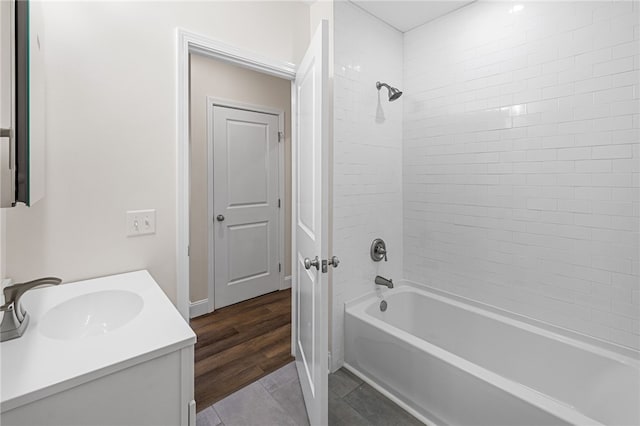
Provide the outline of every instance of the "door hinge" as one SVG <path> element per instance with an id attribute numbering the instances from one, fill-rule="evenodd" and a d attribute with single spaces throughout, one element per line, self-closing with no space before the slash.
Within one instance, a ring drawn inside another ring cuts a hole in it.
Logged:
<path id="1" fill-rule="evenodd" d="M 281 142 L 284 138 L 284 132 L 280 131 L 278 131 L 278 142 Z"/>
<path id="2" fill-rule="evenodd" d="M 279 197 L 278 202 L 278 208 L 281 208 L 281 200 Z"/>
<path id="3" fill-rule="evenodd" d="M 278 267 L 279 272 L 281 272 L 281 262 L 280 264 L 279 262 Z"/>
<path id="4" fill-rule="evenodd" d="M 187 250 L 187 254 L 189 258 L 190 255 L 190 245 L 188 245 Z"/>

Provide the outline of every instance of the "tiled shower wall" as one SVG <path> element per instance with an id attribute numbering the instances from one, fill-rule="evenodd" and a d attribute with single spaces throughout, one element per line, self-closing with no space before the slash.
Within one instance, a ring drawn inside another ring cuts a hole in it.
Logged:
<path id="1" fill-rule="evenodd" d="M 640 66 L 639 2 L 478 2 L 409 32 L 404 36 L 404 116 L 403 171 L 404 277 L 629 347 L 640 348 L 639 208 L 640 164 L 639 70 Z"/>
<path id="2" fill-rule="evenodd" d="M 396 280 L 402 278 L 402 126 L 402 98 L 394 102 L 388 102 L 386 89 L 378 92 L 375 86 L 377 80 L 402 88 L 402 34 L 353 5 L 343 1 L 334 3 L 335 70 L 334 81 L 334 200 L 334 218 L 333 253 L 341 259 L 341 265 L 333 271 L 332 364 L 334 369 L 342 365 L 344 332 L 344 302 L 375 289 L 374 279 L 377 274 Z M 376 237 L 384 238 L 389 252 L 388 262 L 373 263 L 369 254 L 371 242 Z"/>

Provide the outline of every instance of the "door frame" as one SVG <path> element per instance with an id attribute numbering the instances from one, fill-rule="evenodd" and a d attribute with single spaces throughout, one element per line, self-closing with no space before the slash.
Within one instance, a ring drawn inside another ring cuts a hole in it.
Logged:
<path id="1" fill-rule="evenodd" d="M 189 321 L 189 197 L 190 186 L 189 143 L 190 138 L 189 119 L 190 115 L 189 106 L 189 54 L 194 53 L 291 81 L 292 87 L 292 109 L 295 104 L 295 95 L 294 82 L 297 65 L 289 62 L 272 59 L 251 51 L 235 47 L 220 41 L 185 30 L 181 28 L 176 28 L 176 149 L 177 153 L 176 170 L 176 302 L 178 310 L 185 320 Z M 291 286 L 295 289 L 296 277 L 292 267 Z M 292 145 L 295 141 L 295 131 L 291 131 Z M 292 207 L 295 203 L 296 195 L 292 191 Z M 295 126 L 295 115 L 292 114 L 292 130 Z M 295 247 L 293 233 L 292 238 L 292 254 Z M 292 306 L 292 321 L 295 321 L 295 312 Z M 292 328 L 296 324 L 292 322 Z"/>
<path id="2" fill-rule="evenodd" d="M 213 312 L 215 304 L 215 254 L 214 225 L 213 219 L 215 210 L 213 193 L 214 189 L 214 164 L 213 110 L 215 106 L 245 111 L 254 112 L 278 116 L 279 130 L 285 134 L 284 121 L 285 111 L 277 108 L 238 102 L 218 97 L 207 96 L 207 146 L 208 150 L 207 161 L 208 218 L 208 313 Z M 284 250 L 285 246 L 284 236 L 285 232 L 285 207 L 284 203 L 285 187 L 284 179 L 285 159 L 284 140 L 278 142 L 278 197 L 282 202 L 278 214 L 278 259 L 281 266 L 279 273 L 279 290 L 285 290 Z"/>

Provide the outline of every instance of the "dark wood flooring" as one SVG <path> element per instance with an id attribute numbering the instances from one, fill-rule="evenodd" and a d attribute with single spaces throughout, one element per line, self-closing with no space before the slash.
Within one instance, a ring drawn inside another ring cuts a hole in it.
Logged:
<path id="1" fill-rule="evenodd" d="M 212 313 L 192 319 L 190 323 L 197 336 L 197 342 L 195 348 L 195 398 L 198 411 L 203 410 L 224 397 L 274 371 L 292 361 L 291 352 L 291 289 L 268 294 L 217 310 Z"/>

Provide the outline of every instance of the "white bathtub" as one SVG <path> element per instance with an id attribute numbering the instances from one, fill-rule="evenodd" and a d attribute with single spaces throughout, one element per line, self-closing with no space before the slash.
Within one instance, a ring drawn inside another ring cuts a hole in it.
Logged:
<path id="1" fill-rule="evenodd" d="M 412 284 L 405 284 L 384 293 L 388 306 L 386 313 L 379 310 L 380 298 L 375 295 L 348 303 L 345 314 L 345 366 L 380 390 L 424 422 L 435 424 L 499 426 L 576 424 L 581 425 L 640 425 L 640 363 L 636 351 L 614 350 L 613 346 L 569 332 L 559 334 L 558 329 L 531 321 L 518 320 L 517 316 L 472 302 L 464 303 L 464 299 Z"/>

